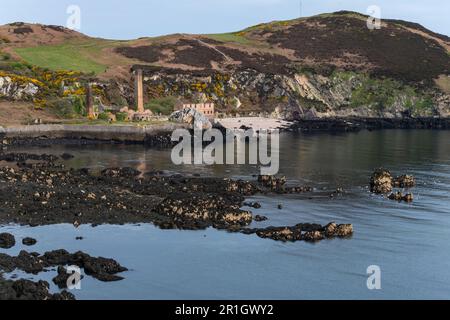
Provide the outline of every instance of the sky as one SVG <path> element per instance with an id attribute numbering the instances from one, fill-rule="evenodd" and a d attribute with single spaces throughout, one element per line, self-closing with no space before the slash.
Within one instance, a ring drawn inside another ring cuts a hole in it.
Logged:
<path id="1" fill-rule="evenodd" d="M 381 10 L 381 18 L 393 18 L 417 22 L 432 30 L 450 36 L 450 1 L 446 0 L 333 0 L 174 0 L 16 0 L 0 0 L 0 24 L 4 24 L 19 21 L 68 26 L 67 22 L 71 15 L 67 10 L 70 5 L 77 5 L 80 9 L 80 32 L 91 36 L 112 39 L 132 39 L 147 36 L 155 36 L 176 33 L 189 33 L 200 34 L 238 31 L 255 24 L 277 20 L 284 20 L 342 10 L 349 10 L 367 13 L 368 6 L 377 5 Z"/>

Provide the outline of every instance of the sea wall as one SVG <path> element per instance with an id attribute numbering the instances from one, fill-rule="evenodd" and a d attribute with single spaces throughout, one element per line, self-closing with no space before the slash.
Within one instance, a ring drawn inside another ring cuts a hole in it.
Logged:
<path id="1" fill-rule="evenodd" d="M 30 125 L 16 126 L 4 128 L 0 127 L 0 137 L 4 139 L 13 140 L 24 140 L 41 139 L 56 140 L 60 139 L 81 140 L 115 141 L 120 142 L 131 142 L 142 143 L 149 142 L 162 137 L 170 137 L 174 129 L 187 127 L 183 124 L 169 124 L 146 126 L 141 127 L 135 126 L 121 126 L 91 125 L 56 125 Z"/>

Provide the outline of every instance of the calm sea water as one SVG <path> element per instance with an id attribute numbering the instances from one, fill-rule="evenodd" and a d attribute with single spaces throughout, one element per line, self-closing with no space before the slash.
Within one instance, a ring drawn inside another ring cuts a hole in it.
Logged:
<path id="1" fill-rule="evenodd" d="M 303 195 L 275 196 L 257 196 L 250 199 L 261 202 L 262 209 L 252 209 L 255 214 L 266 215 L 270 219 L 253 226 L 290 225 L 302 222 L 327 223 L 331 221 L 354 224 L 355 235 L 349 240 L 327 240 L 314 244 L 301 242 L 285 243 L 211 229 L 199 231 L 160 230 L 151 225 L 101 226 L 94 228 L 86 225 L 76 229 L 71 225 L 59 225 L 38 227 L 0 226 L 0 232 L 11 232 L 19 239 L 26 236 L 35 237 L 39 243 L 30 250 L 41 252 L 63 248 L 71 251 L 82 250 L 92 255 L 114 258 L 131 270 L 124 273 L 125 280 L 112 283 L 103 283 L 89 277 L 82 279 L 82 289 L 73 293 L 80 299 L 339 299 L 413 299 L 450 298 L 450 131 L 415 131 L 386 130 L 345 134 L 282 135 L 280 150 L 280 174 L 285 174 L 290 181 L 311 185 L 317 189 L 330 191 L 343 187 L 346 194 L 335 198 L 320 195 L 308 198 Z M 163 169 L 177 172 L 249 178 L 259 172 L 255 166 L 176 166 L 171 164 L 170 151 L 150 149 L 140 146 L 103 145 L 99 146 L 58 146 L 9 149 L 16 151 L 59 154 L 65 151 L 74 154 L 75 158 L 64 163 L 68 166 L 97 168 L 120 166 L 130 166 L 143 170 Z M 381 166 L 389 169 L 395 174 L 409 173 L 416 176 L 419 185 L 412 190 L 416 200 L 410 204 L 391 201 L 369 193 L 367 186 L 372 169 Z M 371 265 L 378 265 L 381 269 L 381 290 L 368 290 L 366 269 Z M 17 246 L 9 250 L 0 250 L 9 254 L 17 254 L 23 248 L 19 241 Z M 55 274 L 48 272 L 33 278 L 50 280 Z M 83 236 L 85 240 L 75 241 L 75 236 Z M 20 276 L 30 278 L 25 273 L 15 272 Z M 279 203 L 283 204 L 283 210 L 276 209 Z"/>

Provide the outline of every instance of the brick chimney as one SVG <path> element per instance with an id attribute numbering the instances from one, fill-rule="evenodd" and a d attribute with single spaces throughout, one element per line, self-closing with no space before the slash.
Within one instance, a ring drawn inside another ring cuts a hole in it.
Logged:
<path id="1" fill-rule="evenodd" d="M 92 119 L 93 117 L 94 119 L 94 111 L 93 104 L 92 91 L 90 83 L 86 83 L 85 89 L 86 95 L 86 109 L 88 118 Z"/>
<path id="2" fill-rule="evenodd" d="M 142 69 L 139 69 L 135 71 L 135 95 L 136 111 L 139 113 L 143 113 L 144 111 L 143 90 L 143 74 Z"/>

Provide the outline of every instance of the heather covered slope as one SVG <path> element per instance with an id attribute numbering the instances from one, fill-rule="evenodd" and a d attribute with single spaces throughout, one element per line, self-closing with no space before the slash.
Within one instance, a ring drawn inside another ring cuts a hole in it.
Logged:
<path id="1" fill-rule="evenodd" d="M 305 18 L 261 24 L 234 33 L 194 35 L 179 34 L 125 41 L 117 41 L 93 38 L 59 27 L 16 23 L 0 27 L 0 71 L 18 73 L 41 79 L 35 68 L 65 71 L 74 70 L 98 79 L 102 92 L 99 97 L 103 104 L 122 105 L 133 103 L 133 86 L 130 69 L 139 67 L 145 70 L 145 99 L 149 106 L 164 104 L 164 109 L 171 110 L 166 104 L 184 101 L 215 101 L 219 111 L 231 113 L 267 112 L 281 118 L 335 116 L 372 116 L 391 117 L 414 116 L 447 116 L 450 112 L 450 37 L 433 32 L 415 23 L 397 20 L 383 20 L 381 30 L 369 30 L 366 25 L 367 16 L 352 12 L 338 12 Z"/>
<path id="2" fill-rule="evenodd" d="M 318 72 L 327 72 L 335 69 L 349 71 L 364 71 L 379 76 L 387 76 L 407 81 L 416 81 L 431 80 L 450 72 L 450 38 L 432 32 L 416 24 L 393 20 L 384 20 L 381 30 L 369 30 L 366 25 L 366 16 L 348 12 L 341 12 L 293 20 L 263 24 L 235 33 L 227 35 L 182 36 L 159 40 L 148 40 L 147 44 L 119 47 L 116 52 L 149 64 L 192 70 L 223 70 L 239 68 L 253 68 L 263 72 L 282 73 L 288 72 L 292 67 L 309 68 Z"/>

